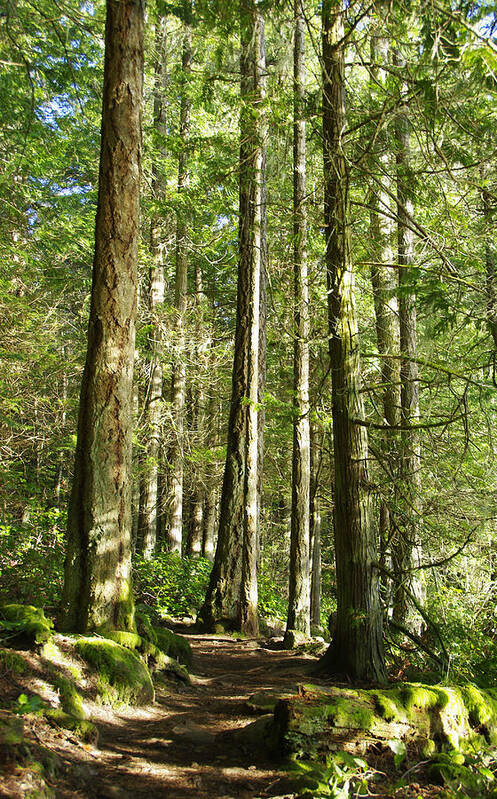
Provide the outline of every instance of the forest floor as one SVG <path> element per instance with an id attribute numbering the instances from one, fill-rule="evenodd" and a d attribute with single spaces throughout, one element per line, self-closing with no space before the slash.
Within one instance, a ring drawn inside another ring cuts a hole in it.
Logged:
<path id="1" fill-rule="evenodd" d="M 195 657 L 191 685 L 157 686 L 155 703 L 151 706 L 117 711 L 103 710 L 95 720 L 99 730 L 98 745 L 83 744 L 68 732 L 49 725 L 42 716 L 24 716 L 25 740 L 36 749 L 40 745 L 55 753 L 58 766 L 52 779 L 46 779 L 55 797 L 62 799 L 153 799 L 158 796 L 173 799 L 254 799 L 272 796 L 293 797 L 292 793 L 285 793 L 285 772 L 259 746 L 254 746 L 235 733 L 257 719 L 246 703 L 250 695 L 263 689 L 289 690 L 306 679 L 306 673 L 314 659 L 291 652 L 266 648 L 257 640 L 235 640 L 229 636 L 187 635 Z M 36 793 L 36 778 L 27 770 L 12 764 L 0 777 L 0 796 L 10 798 L 48 795 Z M 441 789 L 435 786 L 415 783 L 396 790 L 388 787 L 396 778 L 386 776 L 375 785 L 372 795 L 386 799 L 432 799 L 441 795 Z M 21 687 L 0 678 L 0 698 L 2 706 L 7 706 L 9 698 L 16 698 Z M 388 770 L 388 759 L 374 767 Z"/>

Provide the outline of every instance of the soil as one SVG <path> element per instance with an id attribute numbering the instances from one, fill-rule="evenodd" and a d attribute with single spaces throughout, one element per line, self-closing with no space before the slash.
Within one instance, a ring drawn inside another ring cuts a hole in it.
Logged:
<path id="1" fill-rule="evenodd" d="M 45 718 L 32 715 L 24 716 L 25 737 L 35 759 L 43 747 L 56 754 L 57 764 L 54 776 L 45 780 L 57 799 L 151 799 L 158 796 L 173 799 L 264 799 L 269 796 L 292 797 L 293 793 L 286 793 L 284 763 L 278 764 L 269 758 L 269 753 L 236 734 L 257 718 L 247 705 L 248 696 L 262 689 L 290 689 L 306 679 L 306 674 L 315 659 L 288 651 L 269 649 L 256 640 L 236 641 L 229 636 L 187 635 L 194 654 L 192 684 L 157 685 L 156 702 L 152 706 L 121 711 L 102 710 L 96 720 L 99 730 L 99 745 L 83 744 L 65 730 L 49 725 Z M 29 769 L 6 763 L 0 781 L 0 796 L 12 799 L 31 796 L 46 797 L 47 793 L 37 793 L 36 775 Z M 386 756 L 375 761 L 375 768 L 385 773 L 384 787 L 375 787 L 375 796 L 385 799 L 427 799 L 441 795 L 437 786 L 415 784 L 393 791 L 387 787 L 392 759 Z M 6 707 L 23 686 L 0 678 L 1 704 Z M 412 780 L 420 778 L 413 771 Z"/>

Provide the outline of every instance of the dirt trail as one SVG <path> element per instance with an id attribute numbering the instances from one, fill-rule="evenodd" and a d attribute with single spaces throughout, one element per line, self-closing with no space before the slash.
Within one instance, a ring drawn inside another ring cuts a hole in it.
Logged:
<path id="1" fill-rule="evenodd" d="M 303 680 L 311 662 L 309 658 L 299 657 L 291 652 L 274 651 L 263 648 L 254 640 L 236 641 L 226 636 L 188 636 L 194 655 L 192 685 L 173 689 L 157 690 L 157 702 L 152 713 L 117 714 L 111 723 L 99 722 L 100 736 L 98 752 L 84 752 L 90 757 L 80 773 L 87 784 L 82 795 L 90 797 L 117 797 L 139 799 L 166 797 L 170 799 L 232 799 L 264 796 L 269 786 L 282 775 L 263 753 L 256 754 L 223 732 L 246 726 L 257 717 L 245 705 L 251 694 L 263 688 L 288 688 Z"/>

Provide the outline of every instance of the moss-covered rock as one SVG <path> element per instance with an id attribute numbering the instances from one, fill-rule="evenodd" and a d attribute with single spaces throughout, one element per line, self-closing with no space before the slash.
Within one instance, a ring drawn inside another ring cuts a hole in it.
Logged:
<path id="1" fill-rule="evenodd" d="M 98 673 L 98 690 L 101 701 L 112 705 L 121 704 L 146 704 L 154 700 L 154 689 L 150 674 L 146 666 L 134 652 L 113 640 L 96 637 L 82 637 L 76 641 L 75 648 L 79 655 L 96 669 Z"/>
<path id="2" fill-rule="evenodd" d="M 334 688 L 324 689 L 313 686 L 300 686 L 296 696 L 283 699 L 276 705 L 274 719 L 275 735 L 279 748 L 287 752 L 295 752 L 312 757 L 318 752 L 346 749 L 355 753 L 364 751 L 372 744 L 384 743 L 392 739 L 400 739 L 424 756 L 439 752 L 474 751 L 485 747 L 497 740 L 497 699 L 492 692 L 476 689 L 472 686 L 450 687 L 404 683 L 382 690 L 357 690 Z"/>
<path id="3" fill-rule="evenodd" d="M 95 724 L 85 719 L 81 719 L 63 711 L 62 709 L 51 709 L 45 714 L 48 719 L 58 726 L 70 731 L 77 737 L 84 742 L 96 744 L 98 740 L 98 729 Z"/>
<path id="4" fill-rule="evenodd" d="M 170 673 L 177 677 L 184 682 L 190 682 L 190 678 L 186 667 L 173 658 L 166 654 L 154 644 L 148 640 L 136 634 L 118 631 L 108 633 L 109 639 L 133 651 L 137 651 L 145 660 L 150 671 L 155 672 L 161 671 Z"/>
<path id="5" fill-rule="evenodd" d="M 28 665 L 21 655 L 8 649 L 0 648 L 0 672 L 6 674 L 10 673 L 20 675 L 25 674 L 29 669 Z"/>
<path id="6" fill-rule="evenodd" d="M 22 718 L 6 710 L 0 710 L 0 750 L 6 747 L 11 747 L 19 745 L 23 743 L 24 733 L 24 727 Z"/>
<path id="7" fill-rule="evenodd" d="M 48 640 L 52 635 L 53 624 L 50 620 L 46 618 L 42 609 L 31 606 L 16 604 L 5 604 L 0 607 L 0 632 L 2 629 L 7 633 L 15 637 L 24 637 L 33 643 L 40 644 Z"/>
<path id="8" fill-rule="evenodd" d="M 189 642 L 183 637 L 165 628 L 158 627 L 154 627 L 154 631 L 156 635 L 157 639 L 156 645 L 162 652 L 170 657 L 175 659 L 187 667 L 190 667 L 193 659 L 192 652 Z"/>
<path id="9" fill-rule="evenodd" d="M 138 608 L 135 612 L 135 618 L 138 632 L 141 637 L 156 645 L 157 643 L 157 635 L 148 615 L 143 611 Z"/>

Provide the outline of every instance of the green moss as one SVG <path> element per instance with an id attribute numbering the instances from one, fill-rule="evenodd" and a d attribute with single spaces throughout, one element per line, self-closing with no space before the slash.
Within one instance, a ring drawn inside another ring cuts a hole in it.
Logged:
<path id="1" fill-rule="evenodd" d="M 333 717 L 333 724 L 337 727 L 342 727 L 367 730 L 371 728 L 374 718 L 373 704 L 368 698 L 360 699 L 353 696 L 346 696 L 338 699 L 329 706 L 329 715 Z"/>
<path id="2" fill-rule="evenodd" d="M 399 722 L 406 720 L 406 713 L 400 701 L 400 695 L 394 691 L 378 691 L 370 691 L 375 701 L 375 709 L 378 716 L 388 722 L 393 721 Z"/>
<path id="3" fill-rule="evenodd" d="M 157 647 L 165 654 L 179 661 L 188 667 L 191 666 L 193 657 L 190 645 L 184 637 L 180 636 L 165 628 L 155 627 L 154 630 L 157 637 Z"/>
<path id="4" fill-rule="evenodd" d="M 147 614 L 140 610 L 136 610 L 135 615 L 137 630 L 141 637 L 144 638 L 157 646 L 157 635 Z"/>
<path id="5" fill-rule="evenodd" d="M 94 724 L 87 720 L 74 717 L 74 716 L 59 709 L 53 709 L 46 712 L 46 717 L 62 728 L 67 729 L 74 733 L 80 740 L 90 743 L 96 743 L 98 739 L 98 729 Z"/>
<path id="6" fill-rule="evenodd" d="M 468 710 L 471 723 L 475 726 L 486 725 L 497 720 L 497 702 L 489 690 L 484 692 L 472 685 L 470 684 L 461 687 L 461 693 L 465 704 Z"/>
<path id="7" fill-rule="evenodd" d="M 11 673 L 21 675 L 26 673 L 29 667 L 23 657 L 17 653 L 9 650 L 0 648 L 0 671 L 6 674 Z"/>
<path id="8" fill-rule="evenodd" d="M 82 698 L 77 689 L 75 684 L 71 680 L 64 676 L 58 674 L 53 681 L 54 687 L 58 690 L 60 698 L 62 709 L 67 713 L 78 719 L 83 720 L 87 718 L 87 714 L 84 708 Z"/>
<path id="9" fill-rule="evenodd" d="M 2 626 L 13 634 L 26 637 L 31 641 L 38 644 L 49 640 L 52 635 L 53 622 L 46 618 L 42 609 L 31 606 L 26 606 L 18 604 L 6 604 L 1 606 L 0 611 L 0 630 L 2 627 L 1 619 L 5 620 L 6 624 Z"/>
<path id="10" fill-rule="evenodd" d="M 145 704 L 154 700 L 154 689 L 148 669 L 138 656 L 113 640 L 94 637 L 85 637 L 77 640 L 75 646 L 77 652 L 98 671 L 99 694 L 102 700 L 111 704 Z"/>
<path id="11" fill-rule="evenodd" d="M 114 641 L 124 647 L 131 650 L 139 650 L 142 645 L 142 638 L 136 633 L 117 630 L 107 632 L 105 637 L 110 640 Z"/>

